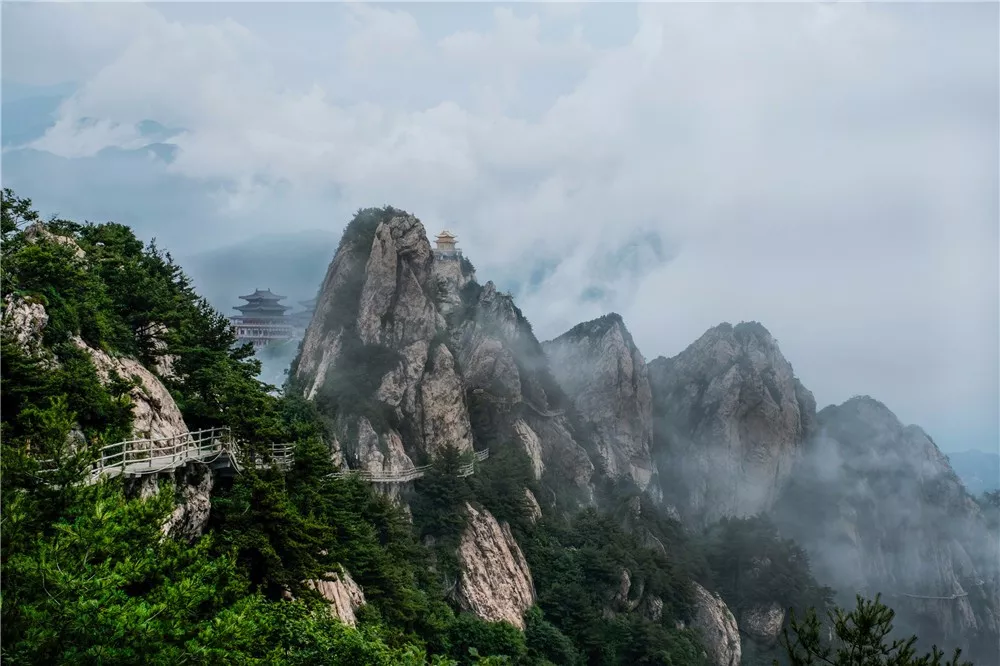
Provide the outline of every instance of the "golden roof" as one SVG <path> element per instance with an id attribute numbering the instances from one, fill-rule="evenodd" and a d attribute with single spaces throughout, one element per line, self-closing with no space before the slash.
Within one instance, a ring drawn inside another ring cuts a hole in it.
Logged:
<path id="1" fill-rule="evenodd" d="M 436 240 L 454 240 L 457 238 L 450 231 L 444 230 L 437 235 Z"/>

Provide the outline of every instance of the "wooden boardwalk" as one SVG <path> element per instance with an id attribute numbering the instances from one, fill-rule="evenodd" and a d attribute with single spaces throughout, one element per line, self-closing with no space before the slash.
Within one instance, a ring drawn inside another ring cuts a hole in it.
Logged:
<path id="1" fill-rule="evenodd" d="M 129 478 L 170 472 L 192 461 L 200 462 L 215 468 L 233 468 L 240 471 L 247 462 L 238 445 L 233 439 L 229 428 L 222 427 L 189 432 L 173 437 L 129 440 L 102 447 L 99 457 L 91 466 L 82 483 L 89 484 L 123 475 Z M 422 477 L 432 465 L 425 465 L 394 473 L 383 473 L 364 470 L 349 470 L 330 474 L 331 478 L 344 478 L 352 475 L 374 483 L 405 483 Z M 256 457 L 252 465 L 259 469 L 272 467 L 289 468 L 294 462 L 294 443 L 271 444 L 271 454 L 266 458 Z M 476 463 L 486 460 L 489 456 L 489 449 L 475 452 L 473 461 L 460 467 L 458 477 L 465 477 L 474 473 Z M 51 474 L 58 468 L 55 460 L 40 460 L 40 474 Z"/>

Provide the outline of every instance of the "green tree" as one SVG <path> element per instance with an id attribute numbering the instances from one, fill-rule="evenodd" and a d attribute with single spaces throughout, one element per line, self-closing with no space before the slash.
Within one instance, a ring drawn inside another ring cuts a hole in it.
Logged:
<path id="1" fill-rule="evenodd" d="M 792 615 L 789 628 L 784 630 L 781 642 L 787 653 L 791 666 L 810 666 L 824 664 L 835 666 L 972 666 L 971 662 L 959 662 L 961 650 L 956 649 L 951 660 L 944 661 L 945 654 L 934 645 L 930 654 L 918 656 L 915 646 L 917 636 L 901 639 L 890 639 L 893 629 L 894 610 L 881 603 L 879 594 L 871 601 L 857 595 L 857 608 L 849 613 L 838 607 L 828 613 L 833 641 L 823 640 L 823 628 L 814 608 L 807 611 L 803 620 L 799 621 Z"/>

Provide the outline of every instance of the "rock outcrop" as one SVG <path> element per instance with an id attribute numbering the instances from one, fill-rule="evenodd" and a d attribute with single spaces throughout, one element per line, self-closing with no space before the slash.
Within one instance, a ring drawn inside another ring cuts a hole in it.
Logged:
<path id="1" fill-rule="evenodd" d="M 764 645 L 773 645 L 780 636 L 786 615 L 786 610 L 776 603 L 765 606 L 755 606 L 744 611 L 741 615 L 738 627 L 750 638 Z"/>
<path id="2" fill-rule="evenodd" d="M 648 365 L 654 401 L 655 454 L 665 498 L 677 506 L 684 520 L 704 524 L 725 516 L 746 516 L 770 509 L 792 469 L 798 449 L 815 430 L 815 402 L 810 392 L 795 378 L 791 365 L 783 358 L 777 344 L 764 327 L 756 323 L 742 323 L 734 327 L 726 323 L 712 329 L 672 359 L 657 358 Z"/>
<path id="3" fill-rule="evenodd" d="M 703 646 L 713 666 L 739 666 L 741 659 L 741 646 L 739 630 L 734 616 L 719 595 L 710 593 L 698 584 L 694 584 L 695 596 L 694 608 L 695 612 L 691 627 L 699 631 Z"/>
<path id="4" fill-rule="evenodd" d="M 1000 606 L 1000 542 L 986 527 L 978 504 L 971 498 L 932 439 L 917 426 L 904 426 L 885 405 L 868 397 L 856 397 L 839 406 L 826 408 L 817 416 L 821 434 L 809 444 L 775 513 L 780 527 L 809 551 L 817 578 L 848 594 L 856 591 L 871 596 L 879 592 L 898 613 L 897 624 L 938 645 L 959 645 L 977 662 L 993 663 L 1000 636 L 998 613 Z"/>
<path id="5" fill-rule="evenodd" d="M 357 622 L 356 612 L 367 603 L 362 589 L 353 579 L 345 569 L 342 573 L 330 572 L 326 573 L 323 579 L 306 581 L 307 586 L 318 591 L 320 595 L 330 603 L 330 611 L 342 622 L 350 626 L 356 626 Z"/>
<path id="6" fill-rule="evenodd" d="M 468 525 L 462 536 L 458 554 L 461 570 L 456 596 L 460 606 L 487 621 L 504 621 L 524 630 L 523 614 L 535 601 L 534 586 L 527 563 L 507 524 L 501 524 L 485 509 L 480 511 L 467 504 Z"/>
<path id="7" fill-rule="evenodd" d="M 338 418 L 338 440 L 344 444 L 347 461 L 366 469 L 403 469 L 412 467 L 414 457 L 434 456 L 448 445 L 464 451 L 472 450 L 472 437 L 463 383 L 444 335 L 446 322 L 437 305 L 438 276 L 433 275 L 434 260 L 423 226 L 414 216 L 388 209 L 352 221 L 331 264 L 317 300 L 317 310 L 308 329 L 293 372 L 294 384 L 308 398 L 333 404 Z M 344 404 L 343 395 L 349 394 L 350 404 Z"/>
<path id="8" fill-rule="evenodd" d="M 595 320 L 580 324 L 557 338 L 543 345 L 555 377 L 570 397 L 582 419 L 594 428 L 592 437 L 604 472 L 612 478 L 629 477 L 643 490 L 650 484 L 653 469 L 650 450 L 652 443 L 652 400 L 645 361 L 619 315 L 613 313 Z"/>
<path id="9" fill-rule="evenodd" d="M 125 357 L 114 357 L 103 351 L 89 346 L 82 339 L 75 337 L 72 342 L 78 347 L 88 353 L 102 382 L 106 383 L 111 381 L 114 375 L 126 380 L 133 380 L 135 384 L 128 394 L 132 402 L 133 432 L 136 438 L 155 439 L 177 437 L 189 431 L 180 411 L 168 390 L 153 373 L 148 370 L 137 360 Z"/>
<path id="10" fill-rule="evenodd" d="M 211 470 L 204 463 L 190 462 L 178 469 L 170 476 L 174 490 L 175 506 L 170 515 L 161 527 L 163 534 L 170 537 L 185 540 L 190 542 L 201 536 L 207 524 L 211 508 L 211 495 L 214 484 L 214 477 Z M 148 477 L 155 480 L 156 476 Z"/>
<path id="11" fill-rule="evenodd" d="M 29 355 L 38 355 L 43 353 L 42 340 L 42 334 L 48 322 L 49 317 L 43 305 L 38 300 L 11 295 L 4 298 L 2 325 L 4 334 L 9 335 L 14 342 Z"/>

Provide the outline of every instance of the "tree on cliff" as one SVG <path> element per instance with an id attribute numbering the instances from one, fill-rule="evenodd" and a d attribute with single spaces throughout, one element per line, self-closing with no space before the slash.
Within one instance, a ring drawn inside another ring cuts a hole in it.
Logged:
<path id="1" fill-rule="evenodd" d="M 848 612 L 838 608 L 829 613 L 834 641 L 823 641 L 820 621 L 814 609 L 810 609 L 801 622 L 792 616 L 789 627 L 784 630 L 782 643 L 786 650 L 791 666 L 816 666 L 824 664 L 834 666 L 972 666 L 971 662 L 959 661 L 961 650 L 957 649 L 950 660 L 944 662 L 944 653 L 934 645 L 930 654 L 917 656 L 915 645 L 917 637 L 888 640 L 893 628 L 894 610 L 881 603 L 879 594 L 874 600 L 867 600 L 858 595 L 856 609 Z"/>

